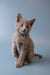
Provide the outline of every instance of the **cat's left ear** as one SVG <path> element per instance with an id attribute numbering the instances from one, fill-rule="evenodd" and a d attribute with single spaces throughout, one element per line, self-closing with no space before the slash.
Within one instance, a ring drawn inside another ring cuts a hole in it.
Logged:
<path id="1" fill-rule="evenodd" d="M 31 27 L 34 23 L 36 19 L 34 18 L 30 20 L 30 25 Z"/>

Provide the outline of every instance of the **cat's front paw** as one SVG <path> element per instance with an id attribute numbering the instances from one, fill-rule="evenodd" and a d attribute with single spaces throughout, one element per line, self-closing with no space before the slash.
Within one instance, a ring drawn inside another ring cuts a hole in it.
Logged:
<path id="1" fill-rule="evenodd" d="M 15 63 L 16 68 L 18 68 L 22 67 L 22 63 L 21 65 L 17 60 Z"/>

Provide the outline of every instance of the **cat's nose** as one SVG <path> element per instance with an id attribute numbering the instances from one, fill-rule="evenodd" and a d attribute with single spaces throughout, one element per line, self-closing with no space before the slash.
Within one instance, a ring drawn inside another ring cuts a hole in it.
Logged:
<path id="1" fill-rule="evenodd" d="M 24 32 L 26 32 L 25 28 L 23 31 Z"/>

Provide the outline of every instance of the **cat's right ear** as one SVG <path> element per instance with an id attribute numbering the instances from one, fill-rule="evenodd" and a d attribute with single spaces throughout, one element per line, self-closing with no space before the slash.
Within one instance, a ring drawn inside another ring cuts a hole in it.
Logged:
<path id="1" fill-rule="evenodd" d="M 31 28 L 34 23 L 36 19 L 34 18 L 30 20 L 30 27 L 31 25 Z"/>
<path id="2" fill-rule="evenodd" d="M 22 16 L 19 12 L 17 15 L 16 22 L 19 22 L 22 18 Z"/>

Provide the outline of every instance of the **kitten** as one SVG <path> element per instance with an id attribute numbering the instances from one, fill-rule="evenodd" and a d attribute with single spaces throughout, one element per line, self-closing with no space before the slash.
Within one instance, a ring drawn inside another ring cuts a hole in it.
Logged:
<path id="1" fill-rule="evenodd" d="M 31 60 L 34 56 L 39 56 L 40 59 L 42 56 L 38 54 L 34 54 L 34 45 L 32 40 L 29 35 L 29 33 L 35 21 L 35 18 L 31 19 L 32 20 L 24 19 L 20 13 L 18 13 L 16 20 L 16 26 L 15 24 L 16 28 L 16 31 L 12 39 L 13 40 L 12 51 L 13 56 L 17 58 L 16 63 L 15 62 L 16 67 L 20 67 L 26 64 L 28 64 L 29 60 L 30 62 Z"/>

